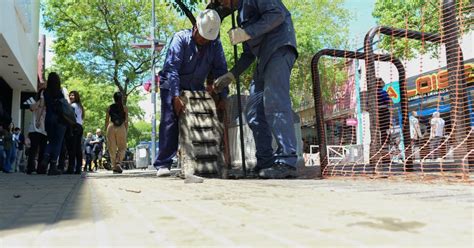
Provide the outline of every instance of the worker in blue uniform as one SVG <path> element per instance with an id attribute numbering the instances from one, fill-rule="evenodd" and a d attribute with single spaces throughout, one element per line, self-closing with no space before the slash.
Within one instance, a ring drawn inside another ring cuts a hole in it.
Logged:
<path id="1" fill-rule="evenodd" d="M 197 91 L 205 91 L 206 87 L 204 83 L 209 73 L 217 78 L 227 72 L 227 66 L 222 45 L 218 37 L 221 21 L 220 17 L 216 11 L 208 9 L 200 13 L 196 19 L 196 24 L 192 29 L 180 31 L 175 34 L 170 42 L 163 68 L 159 74 L 160 78 L 161 102 L 161 118 L 159 130 L 159 149 L 157 157 L 154 163 L 154 167 L 158 170 L 157 175 L 159 177 L 169 176 L 172 160 L 176 155 L 178 144 L 178 138 L 179 132 L 178 121 L 179 115 L 185 112 L 185 107 L 183 103 L 179 98 L 180 92 L 184 90 Z M 217 108 L 222 108 L 228 93 L 227 89 L 220 93 L 220 101 Z"/>
<path id="2" fill-rule="evenodd" d="M 290 77 L 291 71 L 297 57 L 296 40 L 291 15 L 281 0 L 219 0 L 223 6 L 238 10 L 238 27 L 228 32 L 232 45 L 243 43 L 243 52 L 233 69 L 216 80 L 214 89 L 218 92 L 232 82 L 257 59 L 257 64 L 250 90 L 250 96 L 246 113 L 249 126 L 253 133 L 256 145 L 257 165 L 255 169 L 261 178 L 274 179 L 295 177 L 297 157 L 296 150 L 296 139 L 293 124 L 293 114 L 290 96 Z M 272 136 L 275 137 L 278 147 L 275 152 L 272 148 Z"/>

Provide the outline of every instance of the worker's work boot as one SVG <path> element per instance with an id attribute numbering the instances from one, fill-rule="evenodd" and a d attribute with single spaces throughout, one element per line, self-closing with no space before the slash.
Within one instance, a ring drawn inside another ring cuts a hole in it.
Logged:
<path id="1" fill-rule="evenodd" d="M 285 164 L 279 163 L 275 163 L 271 168 L 263 169 L 259 172 L 259 177 L 263 179 L 281 179 L 296 178 L 297 176 L 297 172 L 295 167 Z"/>
<path id="2" fill-rule="evenodd" d="M 167 168 L 159 168 L 156 175 L 158 176 L 156 177 L 169 177 L 171 174 L 170 170 Z"/>

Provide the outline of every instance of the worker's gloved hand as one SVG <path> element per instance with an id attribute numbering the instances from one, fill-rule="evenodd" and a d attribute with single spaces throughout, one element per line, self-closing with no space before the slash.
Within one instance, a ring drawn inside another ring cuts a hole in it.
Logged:
<path id="1" fill-rule="evenodd" d="M 235 28 L 237 29 L 233 29 L 229 30 L 228 34 L 232 45 L 235 45 L 246 41 L 252 38 L 241 28 Z"/>
<path id="2" fill-rule="evenodd" d="M 230 72 L 228 72 L 215 80 L 214 83 L 214 92 L 218 93 L 222 92 L 224 88 L 225 88 L 231 83 L 234 81 L 235 81 L 235 79 L 234 75 Z"/>
<path id="3" fill-rule="evenodd" d="M 185 106 L 184 104 L 179 97 L 173 97 L 173 100 L 172 100 L 174 111 L 177 116 L 179 116 L 183 113 L 185 113 Z"/>

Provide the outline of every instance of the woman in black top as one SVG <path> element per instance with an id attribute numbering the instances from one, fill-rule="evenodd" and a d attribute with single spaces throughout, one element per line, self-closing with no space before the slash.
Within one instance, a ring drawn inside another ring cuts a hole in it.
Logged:
<path id="1" fill-rule="evenodd" d="M 48 75 L 47 86 L 44 92 L 44 97 L 46 108 L 45 128 L 47 133 L 47 137 L 48 143 L 45 150 L 43 159 L 37 169 L 37 174 L 45 174 L 49 163 L 48 175 L 59 175 L 63 172 L 57 169 L 58 160 L 66 130 L 66 126 L 60 119 L 55 110 L 55 105 L 58 100 L 65 97 L 62 91 L 60 79 L 58 73 L 52 72 Z"/>
<path id="2" fill-rule="evenodd" d="M 116 92 L 114 95 L 114 103 L 110 105 L 107 111 L 105 124 L 107 132 L 107 145 L 114 173 L 122 173 L 121 163 L 124 158 L 127 145 L 128 116 L 128 111 L 127 107 L 123 105 L 123 98 L 121 92 Z"/>

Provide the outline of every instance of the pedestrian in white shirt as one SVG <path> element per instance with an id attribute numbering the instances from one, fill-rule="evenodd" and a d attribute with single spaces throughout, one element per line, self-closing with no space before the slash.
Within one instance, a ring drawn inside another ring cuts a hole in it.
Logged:
<path id="1" fill-rule="evenodd" d="M 438 150 L 434 151 L 431 156 L 433 160 L 436 156 L 436 158 L 440 158 L 440 156 L 439 147 L 441 143 L 444 136 L 444 131 L 445 121 L 440 117 L 440 113 L 438 112 L 434 112 L 430 123 L 431 124 L 430 137 L 431 142 L 430 145 L 431 151 L 432 151 L 436 149 Z"/>

